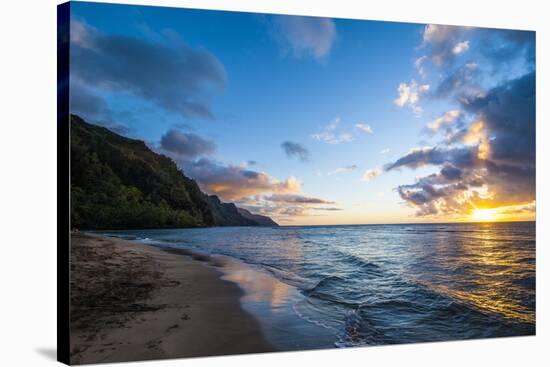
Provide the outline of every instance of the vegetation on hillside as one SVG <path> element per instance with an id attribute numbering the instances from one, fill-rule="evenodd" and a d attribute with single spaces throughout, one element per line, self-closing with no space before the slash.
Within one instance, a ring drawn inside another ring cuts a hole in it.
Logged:
<path id="1" fill-rule="evenodd" d="M 185 176 L 172 159 L 151 151 L 144 142 L 123 137 L 105 128 L 87 123 L 78 116 L 71 115 L 71 222 L 73 228 L 91 229 L 163 228 L 236 225 L 259 225 L 256 222 L 240 215 L 234 204 L 222 203 L 217 197 L 204 194 L 195 181 Z"/>

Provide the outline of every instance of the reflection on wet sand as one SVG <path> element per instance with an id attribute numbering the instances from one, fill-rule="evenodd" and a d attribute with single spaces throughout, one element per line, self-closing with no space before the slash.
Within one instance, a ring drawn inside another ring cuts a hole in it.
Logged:
<path id="1" fill-rule="evenodd" d="M 243 307 L 260 321 L 264 333 L 271 344 L 282 350 L 293 350 L 337 346 L 371 345 L 504 336 L 533 335 L 535 331 L 535 282 L 536 230 L 534 222 L 513 223 L 470 223 L 258 228 L 232 227 L 125 232 L 116 234 L 160 242 L 183 251 L 189 251 L 191 257 L 200 260 L 213 256 L 216 261 L 210 261 L 221 271 L 224 278 L 237 284 L 244 292 L 240 300 Z"/>
<path id="2" fill-rule="evenodd" d="M 263 302 L 268 303 L 271 307 L 276 308 L 288 302 L 287 298 L 294 289 L 294 288 L 278 280 L 272 276 L 258 269 L 254 269 L 252 266 L 241 264 L 234 260 L 229 261 L 225 260 L 223 270 L 224 275 L 222 279 L 237 283 L 245 292 L 241 302 Z"/>
<path id="3" fill-rule="evenodd" d="M 219 269 L 223 274 L 222 279 L 236 283 L 245 293 L 241 298 L 241 304 L 259 320 L 265 335 L 274 347 L 281 350 L 296 350 L 326 348 L 332 346 L 334 338 L 333 330 L 328 330 L 320 326 L 319 323 L 300 318 L 296 312 L 295 306 L 303 303 L 307 300 L 296 288 L 279 280 L 265 270 L 229 257 L 221 256 L 214 256 L 222 265 Z M 295 251 L 296 246 L 288 246 L 291 252 Z"/>

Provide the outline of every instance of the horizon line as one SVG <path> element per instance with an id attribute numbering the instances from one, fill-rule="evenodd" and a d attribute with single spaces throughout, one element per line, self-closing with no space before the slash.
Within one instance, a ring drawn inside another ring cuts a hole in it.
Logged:
<path id="1" fill-rule="evenodd" d="M 284 224 L 278 224 L 279 227 L 302 227 L 307 226 L 312 227 L 335 226 L 354 226 L 377 225 L 415 225 L 454 224 L 484 224 L 507 223 L 536 223 L 536 219 L 534 220 L 512 220 L 490 221 L 458 221 L 436 222 L 398 222 L 376 223 L 363 223 L 341 224 L 292 224 L 288 225 Z"/>

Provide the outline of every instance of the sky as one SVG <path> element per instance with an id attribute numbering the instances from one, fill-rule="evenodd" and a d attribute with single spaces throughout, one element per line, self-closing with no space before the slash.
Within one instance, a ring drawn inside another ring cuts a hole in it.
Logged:
<path id="1" fill-rule="evenodd" d="M 256 213 L 268 215 L 283 225 L 305 225 L 518 220 L 535 219 L 535 32 L 437 25 L 339 19 L 76 2 L 71 2 L 71 113 L 128 137 L 143 140 L 152 149 L 173 159 L 186 175 L 196 180 L 203 191 Z"/>

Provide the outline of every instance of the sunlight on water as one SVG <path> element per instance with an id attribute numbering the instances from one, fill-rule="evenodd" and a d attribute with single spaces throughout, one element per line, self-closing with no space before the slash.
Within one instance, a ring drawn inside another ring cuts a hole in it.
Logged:
<path id="1" fill-rule="evenodd" d="M 436 281 L 426 283 L 427 286 L 484 312 L 494 313 L 507 318 L 531 323 L 535 323 L 535 310 L 522 304 L 522 299 L 516 296 L 523 293 L 534 300 L 535 259 L 534 246 L 525 246 L 524 240 L 530 237 L 514 237 L 513 233 L 507 233 L 503 230 L 510 225 L 492 223 L 478 224 L 476 234 L 469 234 L 458 243 L 452 242 L 447 245 L 454 248 L 440 251 L 436 261 L 454 273 L 460 270 L 461 278 L 453 282 L 451 278 L 442 284 Z M 533 283 L 532 291 L 516 285 L 524 280 L 529 281 L 530 278 Z M 450 251 L 454 252 L 451 257 Z"/>

